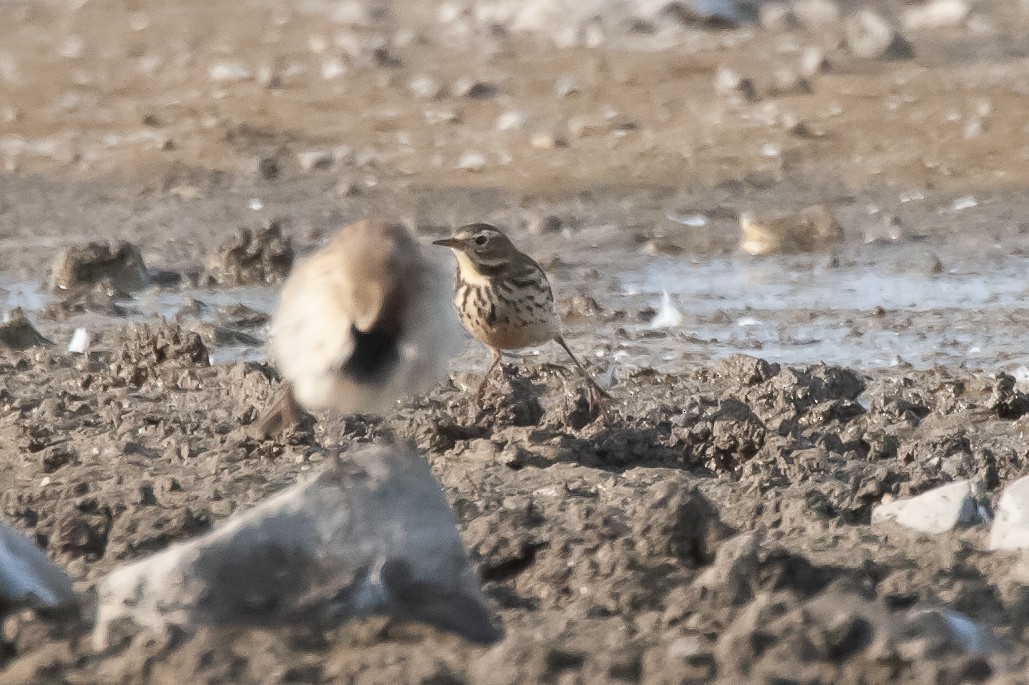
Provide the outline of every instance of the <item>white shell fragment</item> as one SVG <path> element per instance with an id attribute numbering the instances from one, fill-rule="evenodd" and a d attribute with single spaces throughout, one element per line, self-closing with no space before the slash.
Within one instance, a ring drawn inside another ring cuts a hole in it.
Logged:
<path id="1" fill-rule="evenodd" d="M 660 304 L 656 314 L 649 324 L 652 329 L 671 328 L 680 326 L 685 322 L 685 317 L 667 291 L 663 291 Z"/>
<path id="2" fill-rule="evenodd" d="M 67 349 L 68 353 L 84 353 L 88 351 L 92 342 L 92 337 L 88 330 L 84 328 L 76 328 Z"/>

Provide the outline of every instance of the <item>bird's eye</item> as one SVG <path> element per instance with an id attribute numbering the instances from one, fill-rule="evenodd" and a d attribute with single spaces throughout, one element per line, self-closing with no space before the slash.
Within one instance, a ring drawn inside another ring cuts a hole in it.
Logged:
<path id="1" fill-rule="evenodd" d="M 484 246 L 488 241 L 488 237 L 484 235 L 480 235 L 474 239 L 474 243 L 478 246 Z"/>

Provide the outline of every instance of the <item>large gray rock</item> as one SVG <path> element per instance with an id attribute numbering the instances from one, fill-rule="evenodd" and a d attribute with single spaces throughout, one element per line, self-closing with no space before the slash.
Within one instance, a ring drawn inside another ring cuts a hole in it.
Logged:
<path id="1" fill-rule="evenodd" d="M 54 565 L 43 551 L 22 533 L 0 523 L 0 616 L 13 609 L 25 607 L 52 609 L 64 609 L 76 607 L 77 599 L 70 580 L 63 570 Z"/>
<path id="2" fill-rule="evenodd" d="M 423 621 L 483 644 L 499 636 L 445 499 L 427 464 L 411 449 L 371 447 L 336 458 L 322 473 L 230 518 L 214 532 L 114 570 L 98 586 L 99 603 L 94 642 L 98 649 L 107 645 L 110 622 L 126 618 L 141 626 L 158 629 L 170 624 L 189 629 L 203 624 L 274 625 L 297 623 L 331 626 L 356 615 L 383 614 L 399 620 Z"/>
<path id="3" fill-rule="evenodd" d="M 971 525 L 986 520 L 987 516 L 979 501 L 979 487 L 975 482 L 966 479 L 929 490 L 915 497 L 885 502 L 875 507 L 872 512 L 872 524 L 893 520 L 900 525 L 917 531 L 934 534 L 944 533 L 953 529 L 960 525 Z"/>
<path id="4" fill-rule="evenodd" d="M 989 544 L 990 550 L 1009 550 L 1029 548 L 1029 476 L 1025 476 L 1013 482 L 1005 488 L 999 500 L 995 520 L 991 529 Z"/>

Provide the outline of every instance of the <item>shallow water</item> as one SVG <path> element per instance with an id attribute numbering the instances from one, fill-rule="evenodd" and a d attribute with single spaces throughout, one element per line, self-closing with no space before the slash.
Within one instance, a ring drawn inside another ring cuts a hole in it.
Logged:
<path id="1" fill-rule="evenodd" d="M 613 276 L 617 285 L 607 304 L 632 311 L 635 305 L 649 304 L 658 310 L 662 325 L 636 324 L 628 327 L 630 338 L 613 336 L 612 354 L 624 367 L 654 365 L 667 371 L 680 370 L 684 358 L 719 358 L 739 351 L 782 363 L 808 363 L 820 361 L 870 369 L 907 363 L 921 369 L 935 364 L 1016 370 L 1029 366 L 1029 351 L 1021 342 L 1029 317 L 1022 305 L 1029 293 L 1024 280 L 1029 260 L 1013 256 L 987 270 L 957 267 L 939 274 L 912 268 L 909 256 L 892 252 L 887 259 L 853 259 L 838 266 L 829 266 L 826 255 L 756 259 L 736 256 L 705 259 L 654 258 Z M 172 319 L 194 299 L 204 304 L 199 313 L 180 316 L 183 323 L 219 324 L 218 309 L 239 303 L 268 314 L 275 306 L 277 286 L 261 286 L 218 289 L 147 289 L 124 303 L 130 314 L 121 318 L 89 313 L 71 316 L 58 323 L 41 320 L 38 315 L 53 298 L 39 283 L 0 281 L 0 301 L 5 311 L 18 305 L 26 310 L 43 333 L 65 347 L 76 327 L 94 331 L 162 317 Z M 225 346 L 212 349 L 212 363 L 263 358 L 262 347 Z M 589 333 L 589 328 L 572 326 L 572 334 Z M 248 331 L 261 339 L 267 330 Z"/>
<path id="2" fill-rule="evenodd" d="M 717 258 L 698 262 L 667 258 L 653 261 L 645 270 L 620 274 L 624 294 L 647 297 L 661 313 L 661 293 L 668 292 L 672 306 L 681 314 L 682 325 L 665 327 L 690 352 L 702 347 L 715 357 L 741 351 L 784 363 L 808 363 L 819 360 L 863 368 L 891 366 L 906 362 L 918 368 L 942 365 L 1015 368 L 1029 363 L 1029 353 L 1022 341 L 1029 317 L 1022 307 L 1029 290 L 1026 286 L 1027 259 L 1014 256 L 987 270 L 956 268 L 937 274 L 913 268 L 901 255 L 882 264 L 866 260 L 830 267 L 826 257 L 752 259 L 744 257 Z M 663 357 L 667 362 L 675 358 L 675 345 L 665 340 Z"/>
<path id="3" fill-rule="evenodd" d="M 24 309 L 39 330 L 63 349 L 69 344 L 76 328 L 84 328 L 92 333 L 123 326 L 129 323 L 151 322 L 159 319 L 178 320 L 185 325 L 196 323 L 221 325 L 219 310 L 233 305 L 242 304 L 254 310 L 268 314 L 272 312 L 276 301 L 278 288 L 273 286 L 234 287 L 215 290 L 201 289 L 168 289 L 150 288 L 135 294 L 132 298 L 118 301 L 129 313 L 122 317 L 89 312 L 71 315 L 58 322 L 43 320 L 38 316 L 48 305 L 58 299 L 39 284 L 25 281 L 12 282 L 0 280 L 0 306 L 5 313 L 16 306 Z M 240 345 L 217 346 L 210 351 L 212 364 L 263 359 L 265 355 L 263 347 Z M 266 327 L 242 331 L 260 339 L 266 336 Z M 198 314 L 192 313 L 195 308 L 189 307 L 189 314 L 182 311 L 195 301 L 202 303 Z"/>

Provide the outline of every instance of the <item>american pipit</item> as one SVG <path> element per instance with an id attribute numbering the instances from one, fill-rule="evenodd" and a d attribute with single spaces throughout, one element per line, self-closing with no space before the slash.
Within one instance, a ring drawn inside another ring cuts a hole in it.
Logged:
<path id="1" fill-rule="evenodd" d="M 447 280 L 443 270 L 430 260 L 414 237 L 400 224 L 366 219 L 346 226 L 324 247 L 295 268 L 284 285 L 271 326 L 271 354 L 286 383 L 286 390 L 256 427 L 256 434 L 267 435 L 298 420 L 298 409 L 333 409 L 346 413 L 381 413 L 398 398 L 422 391 L 446 373 L 446 362 L 456 349 L 456 326 L 447 310 Z"/>
<path id="2" fill-rule="evenodd" d="M 450 238 L 434 241 L 438 245 L 452 249 L 457 259 L 454 303 L 463 324 L 473 337 L 491 349 L 492 362 L 478 389 L 476 398 L 480 405 L 490 377 L 500 363 L 502 351 L 531 347 L 551 341 L 557 342 L 567 353 L 586 379 L 591 405 L 603 407 L 602 400 L 611 397 L 593 378 L 572 352 L 562 336 L 560 318 L 555 308 L 553 293 L 547 276 L 538 263 L 518 249 L 500 229 L 486 223 L 475 223 L 458 228 Z"/>

